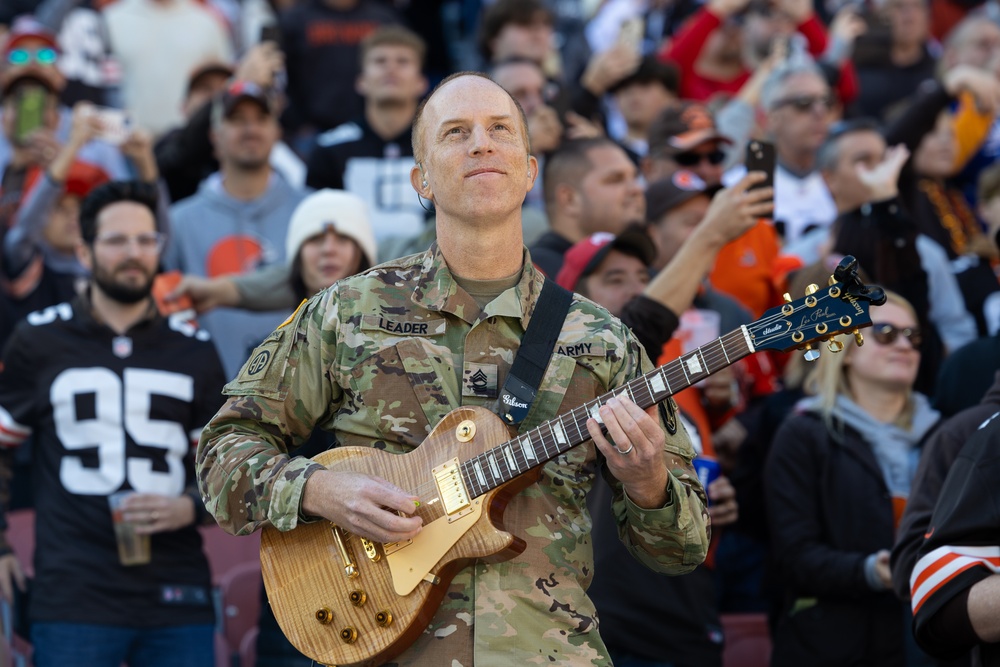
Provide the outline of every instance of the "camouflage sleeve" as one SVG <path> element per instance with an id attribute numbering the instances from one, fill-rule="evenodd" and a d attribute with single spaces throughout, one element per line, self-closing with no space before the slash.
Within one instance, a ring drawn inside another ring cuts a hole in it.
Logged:
<path id="1" fill-rule="evenodd" d="M 633 557 L 655 571 L 675 575 L 687 573 L 703 562 L 707 554 L 710 538 L 710 525 L 705 492 L 693 467 L 694 450 L 683 424 L 677 417 L 677 405 L 669 398 L 659 412 L 665 437 L 664 460 L 668 469 L 667 502 L 660 509 L 644 509 L 634 504 L 626 495 L 622 484 L 609 473 L 606 466 L 602 466 L 602 473 L 613 489 L 612 510 L 617 521 L 620 538 Z M 640 344 L 629 332 L 627 336 L 628 351 L 622 367 L 613 380 L 612 388 L 620 386 L 653 368 Z"/>
<path id="2" fill-rule="evenodd" d="M 334 290 L 327 290 L 304 304 L 256 348 L 235 379 L 223 391 L 229 398 L 202 433 L 196 460 L 199 487 L 207 508 L 222 528 L 235 535 L 249 534 L 267 523 L 281 530 L 292 530 L 300 520 L 301 497 L 307 478 L 323 466 L 307 458 L 290 456 L 289 451 L 306 440 L 315 427 L 327 427 L 342 397 L 339 387 L 328 380 L 329 354 L 335 347 L 337 312 Z"/>

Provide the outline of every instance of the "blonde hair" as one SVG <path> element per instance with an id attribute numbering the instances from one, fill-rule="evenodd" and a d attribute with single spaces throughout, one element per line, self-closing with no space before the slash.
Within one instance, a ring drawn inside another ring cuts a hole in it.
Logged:
<path id="1" fill-rule="evenodd" d="M 855 345 L 852 335 L 842 334 L 833 338 L 843 344 L 845 349 L 839 354 L 823 353 L 805 378 L 803 388 L 807 394 L 817 397 L 819 405 L 819 412 L 828 428 L 833 428 L 833 410 L 838 396 L 843 395 L 853 399 L 853 393 L 851 389 L 845 362 L 853 352 Z M 912 396 L 912 389 L 908 387 L 906 404 L 894 423 L 901 428 L 910 429 L 915 405 Z M 887 302 L 898 306 L 907 312 L 917 321 L 916 312 L 908 301 L 897 293 L 886 291 Z"/>

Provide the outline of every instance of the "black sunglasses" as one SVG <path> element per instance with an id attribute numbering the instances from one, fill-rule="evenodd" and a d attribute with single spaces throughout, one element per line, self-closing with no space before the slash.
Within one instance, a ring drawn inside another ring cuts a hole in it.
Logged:
<path id="1" fill-rule="evenodd" d="M 872 333 L 875 340 L 882 345 L 892 345 L 901 334 L 905 338 L 913 349 L 918 350 L 922 342 L 922 333 L 919 327 L 912 327 L 900 328 L 888 323 L 875 323 L 872 327 Z"/>
<path id="2" fill-rule="evenodd" d="M 680 165 L 686 167 L 691 167 L 705 161 L 712 165 L 719 165 L 725 160 L 725 153 L 721 150 L 716 149 L 707 153 L 687 152 L 677 154 L 673 156 L 674 161 Z"/>
<path id="3" fill-rule="evenodd" d="M 823 111 L 828 111 L 832 109 L 834 105 L 834 98 L 829 95 L 824 96 L 797 96 L 779 100 L 774 103 L 773 109 L 777 109 L 786 106 L 790 106 L 798 112 L 803 113 L 813 110 L 817 105 L 821 105 Z"/>

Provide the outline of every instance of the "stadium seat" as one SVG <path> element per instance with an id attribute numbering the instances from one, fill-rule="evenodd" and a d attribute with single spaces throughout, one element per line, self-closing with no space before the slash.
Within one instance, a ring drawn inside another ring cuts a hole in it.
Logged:
<path id="1" fill-rule="evenodd" d="M 723 657 L 723 667 L 769 667 L 771 652 L 771 641 L 766 614 L 723 614 L 721 618 L 724 632 L 725 643 Z"/>
<path id="2" fill-rule="evenodd" d="M 260 613 L 262 580 L 259 561 L 251 563 L 247 562 L 231 568 L 220 580 L 221 605 L 222 611 L 222 633 L 233 659 L 231 664 L 236 664 L 245 638 L 251 631 L 256 631 Z"/>
<path id="3" fill-rule="evenodd" d="M 256 646 L 259 629 L 255 626 L 244 636 L 239 647 L 240 667 L 255 667 L 256 661 Z"/>
<path id="4" fill-rule="evenodd" d="M 234 567 L 247 563 L 256 563 L 259 571 L 260 532 L 256 532 L 249 536 L 236 537 L 225 532 L 217 524 L 199 527 L 203 542 L 203 547 L 209 562 L 212 573 L 213 584 L 218 586 L 225 575 Z"/>

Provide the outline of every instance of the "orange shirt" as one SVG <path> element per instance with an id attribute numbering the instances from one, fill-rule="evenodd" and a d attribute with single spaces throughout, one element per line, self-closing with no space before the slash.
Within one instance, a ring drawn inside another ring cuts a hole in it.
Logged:
<path id="1" fill-rule="evenodd" d="M 709 275 L 709 281 L 715 288 L 737 300 L 757 318 L 769 308 L 780 303 L 780 292 L 775 283 L 775 262 L 780 250 L 780 242 L 774 227 L 769 221 L 762 219 L 748 231 L 722 248 Z"/>

